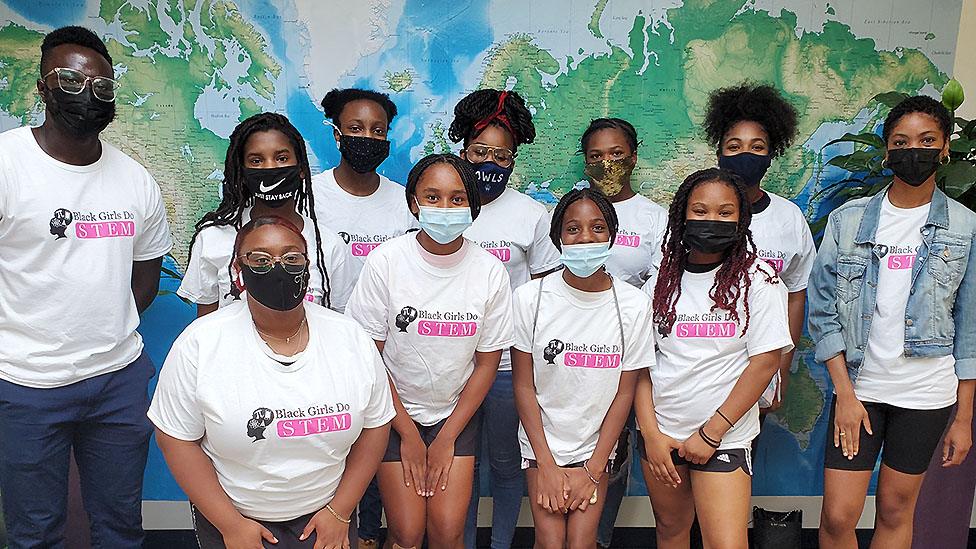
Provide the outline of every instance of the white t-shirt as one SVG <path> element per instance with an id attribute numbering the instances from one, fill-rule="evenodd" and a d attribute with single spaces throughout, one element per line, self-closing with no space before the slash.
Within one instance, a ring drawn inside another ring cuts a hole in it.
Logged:
<path id="1" fill-rule="evenodd" d="M 765 262 L 756 262 L 750 270 L 751 280 L 748 299 L 750 314 L 748 330 L 741 336 L 746 319 L 745 310 L 740 298 L 737 309 L 739 321 L 732 320 L 726 311 L 719 309 L 712 311 L 714 303 L 709 296 L 718 268 L 706 273 L 683 272 L 681 283 L 681 294 L 676 305 L 677 319 L 668 337 L 662 337 L 655 325 L 654 332 L 658 348 L 657 365 L 651 368 L 654 407 L 661 432 L 679 441 L 687 440 L 727 399 L 739 377 L 748 365 L 750 357 L 778 349 L 789 351 L 793 346 L 788 324 L 787 309 L 787 289 Z M 758 402 L 722 438 L 720 449 L 748 448 L 759 432 Z M 767 276 L 773 276 L 773 282 L 767 281 Z"/>
<path id="2" fill-rule="evenodd" d="M 236 300 L 230 295 L 231 285 L 229 266 L 232 259 L 234 243 L 238 232 L 233 226 L 224 225 L 207 227 L 198 233 L 191 249 L 190 260 L 177 294 L 195 303 L 205 305 L 217 303 L 222 307 Z M 345 301 L 358 275 L 347 263 L 342 240 L 333 232 L 320 225 L 321 244 L 331 291 L 330 296 L 332 308 L 340 312 L 344 309 Z M 319 270 L 314 225 L 311 219 L 302 214 L 302 233 L 307 241 L 310 279 L 306 300 L 325 305 L 323 278 Z M 250 207 L 242 214 L 242 224 L 250 221 Z"/>
<path id="3" fill-rule="evenodd" d="M 237 509 L 244 515 L 258 520 L 285 521 L 322 509 L 332 498 L 344 472 L 346 456 L 363 429 L 380 427 L 396 416 L 384 367 L 373 342 L 354 321 L 320 306 L 305 305 L 310 343 L 293 364 L 285 366 L 267 355 L 245 302 L 237 302 L 193 322 L 177 339 L 163 365 L 148 416 L 162 432 L 184 441 L 201 440 L 201 447 L 213 463 L 220 484 Z"/>
<path id="4" fill-rule="evenodd" d="M 617 393 L 621 372 L 652 367 L 655 361 L 649 299 L 639 290 L 620 280 L 613 280 L 620 311 L 619 320 L 612 290 L 597 292 L 584 292 L 568 286 L 560 271 L 526 284 L 515 291 L 513 308 L 515 320 L 516 348 L 533 355 L 533 374 L 545 437 L 557 465 L 563 466 L 589 459 L 596 447 L 601 426 Z M 523 459 L 537 459 L 524 430 L 520 424 L 519 439 Z M 534 337 L 533 328 L 537 301 L 539 305 Z M 541 301 L 538 293 L 542 283 Z"/>
<path id="5" fill-rule="evenodd" d="M 342 189 L 336 181 L 333 168 L 312 177 L 313 192 L 315 197 L 315 212 L 320 225 L 335 230 L 342 241 L 342 247 L 353 277 L 353 283 L 345 288 L 345 293 L 336 296 L 340 302 L 346 303 L 369 253 L 386 240 L 405 234 L 409 229 L 419 228 L 419 224 L 407 206 L 404 187 L 381 175 L 378 189 L 369 196 L 355 196 Z"/>
<path id="6" fill-rule="evenodd" d="M 922 244 L 921 230 L 929 215 L 930 204 L 908 209 L 894 207 L 886 196 L 883 202 L 875 241 L 877 250 L 882 252 L 879 268 L 876 306 L 862 367 L 853 387 L 858 400 L 884 403 L 908 409 L 938 409 L 956 403 L 958 380 L 954 370 L 955 361 L 952 355 L 941 357 L 904 357 L 905 315 L 917 252 Z"/>
<path id="7" fill-rule="evenodd" d="M 806 289 L 808 280 L 816 255 L 816 250 L 811 231 L 800 209 L 791 201 L 767 191 L 771 203 L 764 211 L 753 215 L 750 227 L 758 256 L 774 267 L 789 292 L 798 292 Z"/>
<path id="8" fill-rule="evenodd" d="M 618 217 L 619 227 L 606 267 L 609 273 L 638 288 L 659 268 L 661 260 L 661 245 L 667 225 L 667 210 L 642 195 L 636 195 L 628 199 L 613 204 Z"/>
<path id="9" fill-rule="evenodd" d="M 132 262 L 157 259 L 171 251 L 172 242 L 160 189 L 145 167 L 103 140 L 100 159 L 84 167 L 65 164 L 49 156 L 39 146 L 29 126 L 0 133 L 0 380 L 35 388 L 59 387 L 123 368 L 139 357 L 144 345 L 136 330 L 140 320 L 131 288 Z"/>
<path id="10" fill-rule="evenodd" d="M 506 267 L 513 290 L 529 281 L 532 275 L 552 270 L 559 266 L 560 254 L 549 237 L 550 217 L 544 206 L 531 198 L 508 187 L 503 193 L 489 204 L 483 205 L 479 216 L 463 235 L 497 257 Z M 498 370 L 511 370 L 510 350 L 504 350 Z"/>
<path id="11" fill-rule="evenodd" d="M 489 352 L 509 348 L 513 342 L 510 281 L 506 270 L 496 258 L 476 245 L 469 245 L 461 261 L 448 268 L 435 267 L 422 258 L 416 232 L 389 240 L 370 254 L 348 304 L 346 313 L 356 319 L 374 340 L 385 341 L 383 357 L 404 407 L 413 420 L 423 425 L 432 425 L 446 418 L 453 412 L 461 392 L 474 370 L 474 352 Z"/>

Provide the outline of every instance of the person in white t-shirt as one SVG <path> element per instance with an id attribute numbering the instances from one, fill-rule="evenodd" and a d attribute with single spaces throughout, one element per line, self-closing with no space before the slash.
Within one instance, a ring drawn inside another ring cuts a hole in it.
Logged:
<path id="1" fill-rule="evenodd" d="M 750 227 L 757 255 L 773 267 L 788 290 L 788 305 L 791 335 L 795 347 L 801 337 L 805 313 L 806 288 L 816 253 L 813 237 L 805 216 L 793 202 L 762 188 L 762 181 L 772 161 L 785 153 L 797 136 L 798 111 L 772 86 L 745 83 L 737 86 L 716 90 L 710 96 L 703 123 L 704 133 L 709 145 L 717 151 L 718 166 L 738 174 L 745 182 L 752 215 Z M 783 354 L 779 372 L 761 401 L 761 425 L 767 412 L 779 409 L 786 394 L 794 351 Z"/>
<path id="2" fill-rule="evenodd" d="M 610 198 L 619 218 L 619 227 L 606 269 L 612 276 L 639 288 L 655 273 L 660 264 L 661 245 L 668 214 L 664 208 L 634 191 L 632 173 L 637 164 L 640 141 L 635 127 L 625 120 L 617 118 L 600 118 L 592 121 L 582 135 L 580 142 L 585 163 L 584 172 L 591 185 Z M 616 461 L 598 534 L 598 542 L 601 547 L 610 547 L 612 540 L 613 527 L 627 485 L 634 423 L 632 416 L 628 421 L 628 427 L 621 435 L 618 446 L 620 459 Z"/>
<path id="3" fill-rule="evenodd" d="M 755 254 L 749 230 L 751 214 L 745 186 L 737 174 L 714 168 L 693 173 L 679 186 L 670 209 L 661 270 L 644 288 L 653 295 L 653 321 L 658 352 L 657 363 L 638 383 L 635 404 L 640 431 L 642 466 L 657 524 L 656 532 L 658 547 L 688 547 L 692 523 L 697 513 L 705 547 L 746 547 L 750 510 L 752 441 L 759 434 L 758 400 L 780 365 L 781 354 L 793 347 L 787 320 L 787 290 L 772 268 Z"/>
<path id="4" fill-rule="evenodd" d="M 233 248 L 234 271 L 242 278 L 247 297 L 195 321 L 175 341 L 161 371 L 148 416 L 157 427 L 156 438 L 172 473 L 193 504 L 195 530 L 201 549 L 263 547 L 263 541 L 282 548 L 347 548 L 351 514 L 380 463 L 389 435 L 389 424 L 395 413 L 383 362 L 369 336 L 352 319 L 304 300 L 311 273 L 306 242 L 301 230 L 280 216 L 256 217 L 241 228 Z"/>
<path id="5" fill-rule="evenodd" d="M 0 391 L 0 486 L 10 548 L 63 546 L 67 506 L 69 458 L 73 452 L 84 490 L 82 496 L 90 519 L 91 537 L 105 547 L 131 549 L 143 547 L 141 495 L 152 425 L 145 418 L 148 382 L 155 372 L 137 329 L 140 317 L 157 296 L 162 258 L 171 251 L 172 242 L 160 188 L 145 167 L 98 136 L 114 119 L 117 91 L 112 61 L 104 43 L 89 29 L 65 26 L 48 34 L 42 42 L 37 92 L 44 104 L 45 121 L 38 127 L 21 127 L 0 134 Z"/>
<path id="6" fill-rule="evenodd" d="M 275 113 L 261 113 L 248 118 L 239 124 L 231 135 L 225 162 L 221 202 L 214 211 L 206 213 L 196 226 L 196 231 L 191 241 L 188 265 L 177 294 L 197 304 L 198 317 L 207 314 L 240 298 L 241 290 L 240 280 L 232 277 L 232 250 L 238 229 L 252 218 L 271 215 L 283 217 L 301 229 L 306 239 L 315 243 L 311 266 L 312 277 L 306 299 L 341 312 L 346 304 L 339 296 L 348 295 L 357 275 L 348 268 L 341 239 L 316 220 L 306 145 L 298 130 L 282 115 Z"/>
<path id="7" fill-rule="evenodd" d="M 976 366 L 976 214 L 948 196 L 937 186 L 937 168 L 949 158 L 954 121 L 951 112 L 936 98 L 917 96 L 907 98 L 890 110 L 883 124 L 881 136 L 886 145 L 884 164 L 893 172 L 893 183 L 879 193 L 841 205 L 830 214 L 810 284 L 810 333 L 816 343 L 816 359 L 826 365 L 834 390 L 829 415 L 824 457 L 824 494 L 819 535 L 821 547 L 857 548 L 855 531 L 879 456 L 873 548 L 909 548 L 912 544 L 916 505 L 927 470 L 962 465 L 972 448 L 972 421 Z M 965 539 L 968 520 L 953 534 Z M 928 514 L 943 512 L 938 508 L 919 513 Z"/>
<path id="8" fill-rule="evenodd" d="M 382 243 L 417 227 L 417 222 L 406 206 L 403 186 L 377 173 L 377 169 L 390 153 L 389 129 L 398 110 L 387 94 L 367 90 L 350 88 L 332 90 L 325 95 L 321 104 L 341 154 L 340 164 L 313 177 L 312 184 L 316 198 L 316 212 L 320 222 L 337 233 L 343 241 L 343 250 L 352 273 L 356 280 L 368 254 Z M 347 287 L 345 296 L 334 293 L 337 302 L 345 303 L 354 284 Z"/>
<path id="9" fill-rule="evenodd" d="M 390 240 L 370 253 L 345 313 L 359 321 L 380 348 L 391 379 L 397 413 L 378 480 L 393 547 L 419 548 L 426 535 L 432 547 L 459 547 L 462 542 L 465 518 L 471 495 L 474 456 L 480 434 L 477 412 L 494 379 L 502 350 L 512 346 L 511 290 L 508 273 L 496 257 L 461 236 L 480 212 L 480 202 L 471 165 L 452 154 L 434 154 L 421 159 L 409 173 L 405 196 L 422 229 Z"/>
<path id="10" fill-rule="evenodd" d="M 532 142 L 536 136 L 531 113 L 517 92 L 482 89 L 465 96 L 456 106 L 448 135 L 452 140 L 464 144 L 459 156 L 471 163 L 476 176 L 482 207 L 478 217 L 464 233 L 465 238 L 477 244 L 500 260 L 508 272 L 513 290 L 534 278 L 543 276 L 558 266 L 559 253 L 549 239 L 549 215 L 542 204 L 508 186 L 515 165 L 518 146 Z M 498 373 L 482 409 L 482 425 L 485 436 L 482 451 L 489 465 L 492 502 L 491 546 L 504 548 L 510 546 L 515 533 L 524 487 L 518 439 L 518 415 L 515 409 L 510 351 L 504 350 Z M 465 534 L 465 547 L 473 547 L 476 539 L 476 524 L 480 487 L 478 470 L 481 462 L 476 455 L 474 485 Z"/>
<path id="11" fill-rule="evenodd" d="M 593 547 L 607 490 L 608 475 L 617 440 L 631 409 L 638 372 L 654 364 L 654 348 L 649 299 L 638 289 L 610 275 L 603 266 L 610 254 L 619 225 L 613 205 L 600 191 L 583 188 L 565 193 L 553 213 L 550 234 L 553 244 L 559 248 L 564 269 L 524 285 L 515 292 L 513 300 L 516 340 L 512 353 L 516 401 L 521 422 L 519 440 L 527 479 L 537 547 Z"/>

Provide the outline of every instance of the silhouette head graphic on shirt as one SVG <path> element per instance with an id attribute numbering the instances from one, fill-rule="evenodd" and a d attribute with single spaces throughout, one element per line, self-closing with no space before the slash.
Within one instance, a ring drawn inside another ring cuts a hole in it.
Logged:
<path id="1" fill-rule="evenodd" d="M 544 350 L 544 358 L 548 364 L 555 365 L 554 360 L 564 349 L 564 343 L 557 339 L 552 339 L 547 345 Z"/>
<path id="2" fill-rule="evenodd" d="M 56 237 L 55 240 L 66 238 L 65 232 L 73 220 L 72 212 L 64 208 L 55 209 L 53 216 L 50 221 L 50 233 Z"/>
<path id="3" fill-rule="evenodd" d="M 247 436 L 254 439 L 252 442 L 265 439 L 264 432 L 267 427 L 270 426 L 274 419 L 274 411 L 268 408 L 262 407 L 257 409 L 252 413 L 252 417 L 247 423 Z"/>
<path id="4" fill-rule="evenodd" d="M 410 306 L 406 306 L 402 308 L 400 313 L 395 318 L 396 325 L 400 332 L 407 332 L 407 328 L 409 324 L 416 320 L 418 316 L 418 311 L 414 308 Z"/>
<path id="5" fill-rule="evenodd" d="M 346 244 L 349 244 L 351 240 L 351 236 L 349 233 L 342 231 L 341 230 L 338 234 Z"/>

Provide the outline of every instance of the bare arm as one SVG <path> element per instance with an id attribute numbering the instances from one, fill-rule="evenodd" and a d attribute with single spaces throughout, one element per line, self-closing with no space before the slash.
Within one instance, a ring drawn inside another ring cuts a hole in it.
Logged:
<path id="1" fill-rule="evenodd" d="M 976 391 L 976 380 L 959 380 L 957 392 L 957 406 L 954 419 L 948 430 L 943 443 L 943 468 L 961 464 L 966 458 L 972 446 L 972 428 L 974 397 L 974 391 Z"/>
<path id="2" fill-rule="evenodd" d="M 143 261 L 136 261 L 132 262 L 131 288 L 139 314 L 142 314 L 151 304 L 158 293 L 161 267 L 163 258 L 159 257 L 154 259 Z"/>
<path id="3" fill-rule="evenodd" d="M 756 403 L 780 365 L 781 361 L 781 348 L 750 357 L 749 363 L 737 381 L 728 397 L 718 408 L 728 419 L 735 423 Z M 705 424 L 706 433 L 716 439 L 720 439 L 731 429 L 731 425 L 723 419 L 716 412 Z"/>
<path id="4" fill-rule="evenodd" d="M 474 363 L 474 370 L 460 394 L 458 402 L 454 409 L 436 438 L 447 437 L 452 441 L 456 439 L 482 404 L 496 376 L 502 350 L 487 352 L 475 352 Z"/>
<path id="5" fill-rule="evenodd" d="M 368 485 L 374 476 L 381 462 L 389 441 L 390 422 L 379 427 L 364 429 L 352 447 L 345 461 L 345 467 L 341 479 L 334 496 L 330 503 L 332 508 L 343 517 L 348 518 L 353 514 Z"/>
<path id="6" fill-rule="evenodd" d="M 532 356 L 528 353 L 512 348 L 512 370 L 514 398 L 519 418 L 533 451 L 538 465 L 556 466 L 554 459 L 545 437 L 540 408 L 537 400 L 532 361 Z"/>
<path id="7" fill-rule="evenodd" d="M 588 467 L 591 472 L 601 471 L 605 470 L 609 456 L 622 431 L 634 402 L 636 384 L 641 372 L 646 372 L 646 369 L 621 372 L 617 393 L 600 428 L 597 446 L 588 462 Z"/>
<path id="8" fill-rule="evenodd" d="M 197 304 L 197 318 L 199 318 L 215 311 L 219 308 L 219 303 L 214 303 L 212 304 Z"/>
<path id="9" fill-rule="evenodd" d="M 186 441 L 174 438 L 156 429 L 156 439 L 169 468 L 178 484 L 187 495 L 189 499 L 222 534 L 232 531 L 245 519 L 237 510 L 218 481 L 214 467 L 210 459 L 203 451 L 198 441 Z"/>
<path id="10" fill-rule="evenodd" d="M 779 369 L 781 382 L 780 391 L 781 395 L 776 401 L 772 409 L 779 408 L 787 392 L 789 383 L 790 371 L 795 353 L 802 335 L 802 330 L 805 317 L 806 290 L 802 290 L 797 292 L 788 293 L 788 319 L 790 335 L 793 342 L 793 348 L 789 351 L 783 354 L 781 358 L 781 365 Z"/>

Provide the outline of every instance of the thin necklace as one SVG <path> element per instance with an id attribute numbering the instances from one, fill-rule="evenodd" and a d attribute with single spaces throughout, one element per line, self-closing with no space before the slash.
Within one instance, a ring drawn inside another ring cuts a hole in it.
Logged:
<path id="1" fill-rule="evenodd" d="M 256 322 L 254 325 L 257 332 L 262 336 L 280 341 L 284 341 L 289 344 L 291 339 L 299 335 L 305 326 L 306 324 L 306 318 L 303 318 L 297 331 L 289 337 L 283 338 L 268 334 L 262 331 L 257 327 Z"/>

